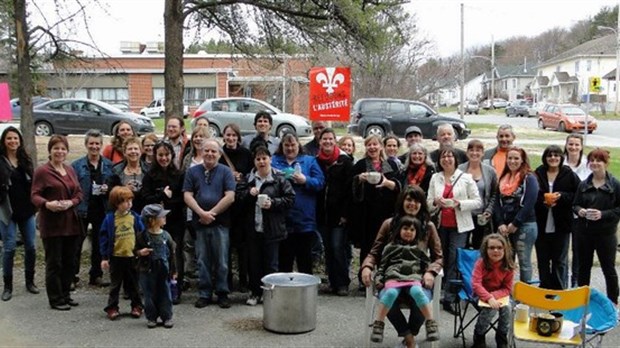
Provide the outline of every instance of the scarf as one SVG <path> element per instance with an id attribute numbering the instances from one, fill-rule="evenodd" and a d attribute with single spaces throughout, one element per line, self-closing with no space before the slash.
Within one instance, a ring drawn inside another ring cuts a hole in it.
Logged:
<path id="1" fill-rule="evenodd" d="M 499 186 L 501 194 L 505 196 L 509 196 L 513 194 L 517 189 L 520 185 L 523 179 L 521 173 L 517 172 L 516 174 L 510 174 L 503 176 L 500 180 Z"/>
<path id="2" fill-rule="evenodd" d="M 322 163 L 323 163 L 327 166 L 329 166 L 336 162 L 338 158 L 340 155 L 340 149 L 336 146 L 334 146 L 334 149 L 331 154 L 327 154 L 320 150 L 319 151 L 317 155 L 317 160 Z"/>
<path id="3" fill-rule="evenodd" d="M 408 171 L 407 172 L 407 179 L 408 185 L 417 185 L 419 186 L 422 181 L 423 180 L 426 173 L 427 168 L 426 164 L 421 164 L 423 165 L 420 165 L 415 173 L 411 170 L 415 169 L 411 166 L 410 166 Z"/>

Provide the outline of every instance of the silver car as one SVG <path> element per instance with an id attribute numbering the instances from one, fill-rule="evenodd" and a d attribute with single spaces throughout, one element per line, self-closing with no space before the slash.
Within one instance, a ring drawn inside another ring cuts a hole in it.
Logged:
<path id="1" fill-rule="evenodd" d="M 210 131 L 212 136 L 221 136 L 224 126 L 230 123 L 234 123 L 239 126 L 242 134 L 251 134 L 255 132 L 254 123 L 254 118 L 257 112 L 261 111 L 265 111 L 271 114 L 273 119 L 273 123 L 271 131 L 272 136 L 280 137 L 287 133 L 295 133 L 298 137 L 311 136 L 312 132 L 311 126 L 307 119 L 298 115 L 283 112 L 269 103 L 253 98 L 232 97 L 230 98 L 215 98 L 204 101 L 193 114 L 194 119 L 201 116 L 206 116 L 209 120 Z"/>

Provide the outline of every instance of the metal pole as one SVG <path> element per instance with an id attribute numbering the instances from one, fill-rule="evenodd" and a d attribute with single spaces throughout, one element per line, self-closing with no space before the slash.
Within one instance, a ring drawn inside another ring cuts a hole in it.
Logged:
<path id="1" fill-rule="evenodd" d="M 461 12 L 461 65 L 460 88 L 460 119 L 463 120 L 464 118 L 464 95 L 465 73 L 465 67 L 464 44 L 464 4 L 462 3 L 460 4 Z"/>
<path id="2" fill-rule="evenodd" d="M 491 89 L 490 104 L 490 108 L 494 110 L 494 76 L 495 62 L 494 41 L 494 36 L 492 36 L 491 51 Z"/>
<path id="3" fill-rule="evenodd" d="M 616 60 L 615 83 L 615 107 L 614 114 L 617 116 L 619 113 L 620 88 L 620 3 L 618 9 L 618 21 L 616 31 Z"/>

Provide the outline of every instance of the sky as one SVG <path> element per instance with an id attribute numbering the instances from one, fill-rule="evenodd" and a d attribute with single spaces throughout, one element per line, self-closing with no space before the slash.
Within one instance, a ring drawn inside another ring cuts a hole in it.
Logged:
<path id="1" fill-rule="evenodd" d="M 497 41 L 519 35 L 534 36 L 554 27 L 568 28 L 576 22 L 593 16 L 604 6 L 614 7 L 620 0 L 436 0 L 411 0 L 410 4 L 406 5 L 407 10 L 416 14 L 420 31 L 435 42 L 436 51 L 441 57 L 460 52 L 460 4 L 464 2 L 465 26 L 465 48 L 487 44 L 493 39 Z M 90 6 L 87 11 L 90 17 L 88 21 L 91 33 L 98 47 L 107 54 L 114 55 L 120 54 L 120 41 L 138 41 L 144 43 L 151 41 L 164 41 L 163 17 L 164 0 L 98 0 L 99 6 Z M 53 4 L 52 0 L 44 0 L 42 7 L 47 3 Z"/>

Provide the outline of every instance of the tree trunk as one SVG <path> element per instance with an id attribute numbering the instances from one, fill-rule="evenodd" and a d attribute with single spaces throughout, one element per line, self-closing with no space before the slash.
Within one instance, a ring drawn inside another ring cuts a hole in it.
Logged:
<path id="1" fill-rule="evenodd" d="M 183 25 L 184 21 L 182 0 L 165 0 L 164 22 L 165 28 L 165 69 L 164 73 L 165 87 L 165 113 L 166 121 L 171 115 L 183 117 L 183 97 L 184 91 L 183 68 Z"/>
<path id="2" fill-rule="evenodd" d="M 31 99 L 33 88 L 32 77 L 30 67 L 29 36 L 26 9 L 26 0 L 13 0 L 17 47 L 17 72 L 20 80 L 17 84 L 18 96 L 20 100 L 21 108 L 21 130 L 24 141 L 24 146 L 27 152 L 31 156 L 36 166 L 37 160 L 37 152 L 32 113 L 32 104 Z"/>

